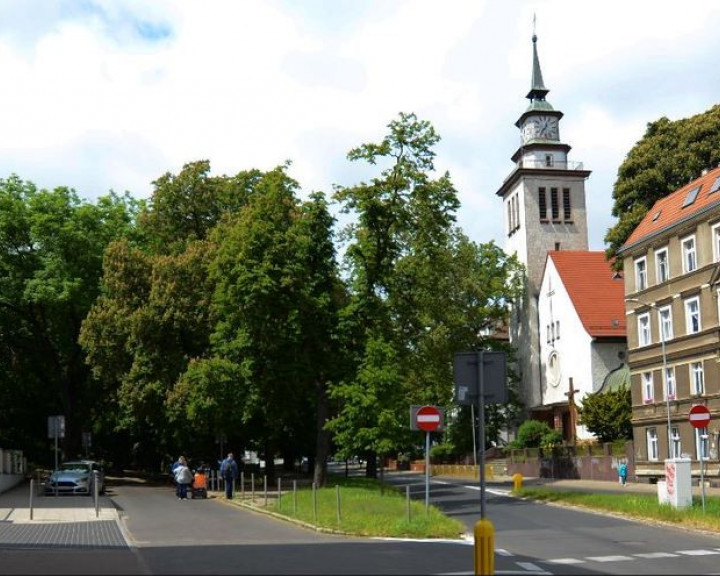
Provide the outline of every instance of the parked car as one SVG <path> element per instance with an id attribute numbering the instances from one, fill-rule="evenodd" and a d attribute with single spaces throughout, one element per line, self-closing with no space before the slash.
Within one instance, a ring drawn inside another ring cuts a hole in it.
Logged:
<path id="1" fill-rule="evenodd" d="M 98 494 L 104 494 L 105 490 L 105 484 L 104 473 L 102 467 L 98 462 L 90 460 L 76 460 L 62 463 L 59 469 L 52 472 L 50 476 L 46 479 L 44 486 L 44 490 L 46 494 L 79 494 L 94 495 L 95 472 L 97 472 L 98 486 Z"/>

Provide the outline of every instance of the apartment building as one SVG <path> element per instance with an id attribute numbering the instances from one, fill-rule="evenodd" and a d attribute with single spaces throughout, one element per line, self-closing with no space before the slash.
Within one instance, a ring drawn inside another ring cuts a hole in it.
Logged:
<path id="1" fill-rule="evenodd" d="M 688 457 L 692 459 L 692 478 L 699 477 L 701 460 L 705 465 L 704 474 L 713 483 L 718 483 L 720 425 L 720 166 L 656 202 L 618 253 L 624 264 L 628 356 L 632 394 L 632 416 L 636 470 L 640 480 L 652 481 L 664 475 L 664 460 L 669 457 Z M 696 428 L 689 422 L 689 409 L 696 404 L 704 404 L 712 413 L 708 427 Z"/>

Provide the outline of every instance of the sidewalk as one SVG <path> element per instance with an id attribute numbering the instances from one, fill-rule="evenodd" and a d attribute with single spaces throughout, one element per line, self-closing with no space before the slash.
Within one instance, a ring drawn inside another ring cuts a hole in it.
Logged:
<path id="1" fill-rule="evenodd" d="M 32 494 L 32 515 L 30 508 L 30 484 L 25 482 L 7 491 L 0 494 L 0 521 L 16 523 L 70 522 L 113 520 L 118 520 L 118 513 L 111 500 L 106 496 L 98 496 L 98 507 L 96 511 L 94 497 L 74 495 L 50 496 Z"/>

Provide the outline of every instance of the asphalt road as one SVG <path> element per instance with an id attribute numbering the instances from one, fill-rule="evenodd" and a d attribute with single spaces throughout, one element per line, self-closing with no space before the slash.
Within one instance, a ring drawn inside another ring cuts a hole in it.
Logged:
<path id="1" fill-rule="evenodd" d="M 129 484 L 110 486 L 108 494 L 118 508 L 127 548 L 77 550 L 71 546 L 35 546 L 31 551 L 6 547 L 0 548 L 0 574 L 430 574 L 457 575 L 473 573 L 474 550 L 472 542 L 383 540 L 324 534 L 226 503 L 221 499 L 177 501 L 171 486 L 152 486 Z M 495 525 L 495 574 L 720 574 L 720 537 L 705 535 L 507 497 L 508 485 L 487 485 L 487 517 Z M 431 503 L 463 522 L 471 534 L 480 515 L 480 494 L 476 483 L 435 479 L 430 489 Z M 385 478 L 399 486 L 410 485 L 412 497 L 421 500 L 425 498 L 424 475 L 392 475 Z"/>
<path id="2" fill-rule="evenodd" d="M 536 573 L 560 574 L 720 574 L 720 536 L 634 521 L 602 514 L 591 513 L 578 509 L 523 500 L 507 496 L 510 486 L 489 483 L 486 487 L 486 518 L 492 522 L 495 530 L 496 567 L 500 570 L 525 570 Z M 478 483 L 459 480 L 436 480 L 431 483 L 430 502 L 465 523 L 470 532 L 480 516 L 480 493 Z M 409 484 L 415 497 L 424 499 L 424 478 L 417 475 L 390 476 L 392 482 L 399 485 Z"/>

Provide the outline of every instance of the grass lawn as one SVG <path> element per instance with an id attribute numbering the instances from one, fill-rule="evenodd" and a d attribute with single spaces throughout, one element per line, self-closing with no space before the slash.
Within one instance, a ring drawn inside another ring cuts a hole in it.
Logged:
<path id="1" fill-rule="evenodd" d="M 392 487 L 386 485 L 382 491 L 378 480 L 366 478 L 330 477 L 327 487 L 315 490 L 315 499 L 311 487 L 298 487 L 294 493 L 291 486 L 283 486 L 282 496 L 279 500 L 274 490 L 267 504 L 268 510 L 320 527 L 354 535 L 388 537 L 437 538 L 459 538 L 465 531 L 465 527 L 460 521 L 448 517 L 431 505 L 426 512 L 424 501 L 410 500 L 408 517 L 408 504 L 405 494 Z M 264 499 L 256 491 L 255 506 L 264 506 Z M 338 499 L 340 507 L 338 516 Z"/>
<path id="2" fill-rule="evenodd" d="M 703 529 L 709 531 L 720 532 L 720 497 L 705 497 L 705 511 L 703 512 L 701 497 L 693 497 L 693 506 L 684 509 L 658 503 L 658 496 L 654 494 L 631 494 L 627 493 L 605 494 L 586 493 L 556 490 L 549 488 L 531 487 L 512 492 L 516 495 L 542 501 L 564 503 L 592 509 L 617 513 L 630 517 L 647 520 L 661 521 L 681 526 Z"/>

